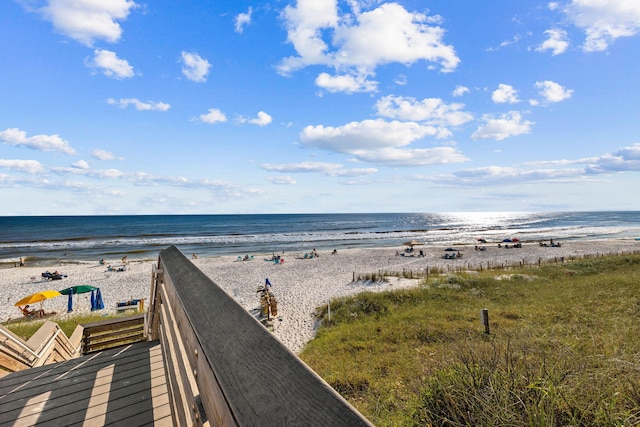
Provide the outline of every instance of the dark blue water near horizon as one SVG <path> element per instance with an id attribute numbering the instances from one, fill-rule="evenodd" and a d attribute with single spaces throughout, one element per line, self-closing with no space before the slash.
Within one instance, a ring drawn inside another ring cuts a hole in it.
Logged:
<path id="1" fill-rule="evenodd" d="M 640 212 L 618 211 L 613 212 L 473 213 L 371 213 L 349 214 L 264 214 L 242 215 L 138 215 L 116 216 L 40 216 L 0 217 L 0 263 L 14 263 L 20 256 L 34 263 L 46 263 L 65 259 L 76 260 L 118 259 L 125 255 L 132 259 L 154 259 L 162 249 L 174 244 L 185 254 L 196 253 L 200 256 L 232 255 L 279 252 L 304 252 L 315 248 L 322 250 L 365 247 L 400 246 L 404 241 L 414 239 L 430 244 L 474 243 L 478 238 L 500 241 L 504 238 L 516 237 L 524 241 L 534 241 L 552 238 L 560 240 L 621 238 L 632 239 L 640 236 Z"/>

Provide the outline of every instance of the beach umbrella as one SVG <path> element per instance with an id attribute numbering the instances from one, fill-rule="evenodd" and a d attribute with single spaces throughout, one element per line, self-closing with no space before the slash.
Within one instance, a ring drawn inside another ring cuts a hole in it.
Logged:
<path id="1" fill-rule="evenodd" d="M 56 297 L 61 296 L 60 292 L 53 290 L 47 290 L 38 292 L 23 298 L 19 301 L 15 303 L 15 306 L 23 306 L 28 304 L 32 304 L 38 302 L 42 302 L 48 299 Z"/>
<path id="2" fill-rule="evenodd" d="M 90 292 L 95 290 L 98 288 L 88 285 L 78 285 L 76 286 L 72 286 L 68 288 L 59 291 L 60 293 L 64 295 L 75 294 L 80 294 Z"/>
<path id="3" fill-rule="evenodd" d="M 411 240 L 403 243 L 403 246 L 410 246 L 412 247 L 417 245 L 421 245 L 424 243 L 415 240 Z"/>
<path id="4" fill-rule="evenodd" d="M 91 295 L 90 299 L 91 307 L 91 311 L 95 311 L 96 309 L 95 295 L 95 291 L 93 290 L 91 290 Z"/>
<path id="5" fill-rule="evenodd" d="M 513 241 L 510 239 L 503 239 L 503 242 L 506 243 L 510 243 Z"/>
<path id="6" fill-rule="evenodd" d="M 104 309 L 104 305 L 102 295 L 100 288 L 97 288 L 96 293 L 96 310 L 99 310 Z"/>
<path id="7" fill-rule="evenodd" d="M 457 251 L 458 250 L 451 247 L 447 247 L 449 248 L 444 249 L 444 251 L 449 251 L 449 252 L 453 251 Z"/>

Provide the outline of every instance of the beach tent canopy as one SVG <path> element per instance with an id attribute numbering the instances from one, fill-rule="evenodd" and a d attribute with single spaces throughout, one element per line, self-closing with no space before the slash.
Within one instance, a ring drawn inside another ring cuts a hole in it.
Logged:
<path id="1" fill-rule="evenodd" d="M 411 240 L 403 243 L 403 246 L 411 246 L 411 247 L 419 245 L 423 245 L 423 243 L 415 240 Z"/>
<path id="2" fill-rule="evenodd" d="M 24 297 L 19 301 L 15 303 L 15 306 L 22 306 L 35 303 L 37 302 L 41 302 L 54 297 L 61 296 L 60 292 L 53 290 L 46 290 Z"/>
<path id="3" fill-rule="evenodd" d="M 97 289 L 98 288 L 88 285 L 77 285 L 79 286 L 74 286 L 64 289 L 60 291 L 59 292 L 64 295 L 74 294 L 78 294 L 87 293 Z"/>

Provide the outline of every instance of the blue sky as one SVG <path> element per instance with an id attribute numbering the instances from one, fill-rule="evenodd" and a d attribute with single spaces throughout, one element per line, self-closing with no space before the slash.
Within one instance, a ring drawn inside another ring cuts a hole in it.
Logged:
<path id="1" fill-rule="evenodd" d="M 640 4 L 637 0 L 497 1 L 402 1 L 350 0 L 146 2 L 129 0 L 9 0 L 0 5 L 0 215 L 41 215 L 359 212 L 557 211 L 569 210 L 640 210 Z"/>

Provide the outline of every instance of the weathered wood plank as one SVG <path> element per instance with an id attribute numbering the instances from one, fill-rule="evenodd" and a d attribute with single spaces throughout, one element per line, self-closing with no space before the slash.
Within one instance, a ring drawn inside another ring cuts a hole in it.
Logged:
<path id="1" fill-rule="evenodd" d="M 191 425 L 196 422 L 190 406 L 193 402 L 197 387 L 194 380 L 190 377 L 191 375 L 189 364 L 183 363 L 187 358 L 185 354 L 182 341 L 171 304 L 163 304 L 160 309 L 161 319 L 161 338 L 163 347 L 165 364 L 165 370 L 168 380 L 168 387 L 174 412 L 174 417 L 176 424 L 181 425 L 187 424 Z M 157 288 L 163 301 L 167 301 L 164 284 Z"/>
<path id="2" fill-rule="evenodd" d="M 198 366 L 203 363 L 207 368 L 199 368 L 196 379 L 208 416 L 220 410 L 213 407 L 213 397 L 209 395 L 208 385 L 218 384 L 233 420 L 239 425 L 305 425 L 310 426 L 347 425 L 354 426 L 371 424 L 291 352 L 272 336 L 267 330 L 193 264 L 174 245 L 160 253 L 160 264 L 169 295 L 175 291 L 176 304 L 182 307 L 188 324 L 179 325 L 182 336 L 187 335 L 187 329 L 193 330 L 202 353 L 198 355 Z M 186 351 L 192 364 L 194 347 Z M 169 291 L 169 283 L 173 284 L 174 291 Z M 204 379 L 209 374 L 209 379 Z"/>
<path id="3" fill-rule="evenodd" d="M 35 393 L 45 385 L 51 390 L 56 391 L 64 389 L 73 392 L 80 391 L 91 387 L 91 383 L 87 382 L 87 378 L 94 378 L 97 372 L 103 368 L 117 362 L 123 372 L 133 372 L 152 363 L 159 363 L 162 359 L 161 353 L 157 351 L 150 352 L 148 348 L 141 351 L 136 348 L 130 348 L 130 352 L 124 351 L 119 355 L 113 351 L 106 355 L 101 353 L 97 354 L 93 357 L 89 356 L 39 368 L 35 368 L 13 374 L 0 380 L 0 394 L 3 403 L 0 409 L 0 413 L 12 408 L 12 402 L 17 401 Z"/>
<path id="4" fill-rule="evenodd" d="M 113 319 L 107 319 L 99 321 L 83 324 L 84 329 L 91 329 L 93 333 L 98 333 L 102 331 L 107 331 L 111 330 L 116 326 L 119 328 L 124 328 L 128 326 L 135 325 L 139 324 L 144 322 L 144 318 L 145 314 L 141 313 L 142 314 L 137 314 L 120 318 L 120 317 Z"/>
<path id="5" fill-rule="evenodd" d="M 131 344 L 131 343 L 143 341 L 145 336 L 144 331 L 140 330 L 121 334 L 112 334 L 108 340 L 100 337 L 96 337 L 86 340 L 82 351 L 87 354 L 102 350 L 109 348 Z"/>
<path id="6" fill-rule="evenodd" d="M 19 425 L 82 425 L 87 418 L 96 422 L 88 421 L 88 425 L 94 425 L 101 419 L 107 424 L 134 425 L 129 423 L 130 419 L 136 420 L 137 425 L 152 424 L 157 420 L 165 425 L 171 418 L 169 408 L 162 352 L 158 342 L 138 344 L 121 349 L 114 349 L 70 361 L 14 373 L 0 379 L 0 424 Z M 152 406 L 157 402 L 158 408 Z"/>

